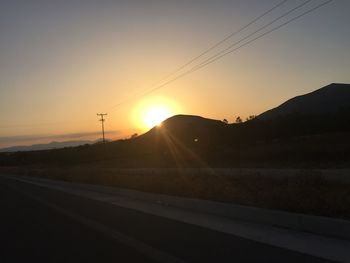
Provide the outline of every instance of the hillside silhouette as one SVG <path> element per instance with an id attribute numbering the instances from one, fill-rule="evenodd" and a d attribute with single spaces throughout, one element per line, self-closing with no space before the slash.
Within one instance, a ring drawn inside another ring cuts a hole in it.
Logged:
<path id="1" fill-rule="evenodd" d="M 0 154 L 0 165 L 49 165 L 98 164 L 116 167 L 236 167 L 260 166 L 303 167 L 314 166 L 341 167 L 350 165 L 350 84 L 331 84 L 313 92 L 291 99 L 277 107 L 260 115 L 256 118 L 242 123 L 228 124 L 224 122 L 191 115 L 176 115 L 166 120 L 159 126 L 155 127 L 146 133 L 135 138 L 106 143 L 52 150 L 42 151 L 21 152 L 8 154 Z"/>
<path id="2" fill-rule="evenodd" d="M 28 146 L 16 146 L 8 147 L 0 149 L 0 152 L 8 152 L 27 151 L 33 151 L 44 150 L 61 148 L 68 147 L 74 147 L 86 144 L 90 144 L 94 143 L 93 141 L 85 140 L 80 140 L 76 141 L 67 141 L 59 142 L 53 141 L 49 143 L 43 144 L 35 144 Z"/>
<path id="3" fill-rule="evenodd" d="M 262 120 L 272 119 L 290 114 L 295 114 L 295 113 L 312 115 L 336 113 L 342 109 L 350 107 L 350 84 L 345 84 L 333 83 L 307 94 L 295 97 L 285 102 L 279 106 L 273 109 L 267 111 L 259 115 L 258 118 Z"/>

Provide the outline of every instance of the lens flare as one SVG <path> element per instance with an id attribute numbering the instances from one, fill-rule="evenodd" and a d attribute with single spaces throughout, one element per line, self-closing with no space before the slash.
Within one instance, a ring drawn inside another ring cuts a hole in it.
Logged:
<path id="1" fill-rule="evenodd" d="M 147 128 L 152 128 L 161 124 L 161 122 L 168 118 L 172 115 L 169 109 L 168 109 L 163 106 L 155 106 L 145 110 L 144 114 L 142 119 L 144 123 Z"/>
<path id="2" fill-rule="evenodd" d="M 153 97 L 143 101 L 138 104 L 134 109 L 133 116 L 134 122 L 137 128 L 144 131 L 160 125 L 163 121 L 172 116 L 179 113 L 179 106 L 175 103 L 167 98 L 163 97 Z"/>

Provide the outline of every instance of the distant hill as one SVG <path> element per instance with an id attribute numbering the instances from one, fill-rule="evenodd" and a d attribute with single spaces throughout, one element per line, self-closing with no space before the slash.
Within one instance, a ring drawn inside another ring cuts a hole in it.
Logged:
<path id="1" fill-rule="evenodd" d="M 171 128 L 190 130 L 191 128 L 195 128 L 201 130 L 201 129 L 219 125 L 220 126 L 224 124 L 223 122 L 216 120 L 194 115 L 175 115 L 162 122 L 162 127 Z"/>
<path id="2" fill-rule="evenodd" d="M 258 119 L 263 120 L 273 119 L 277 117 L 286 116 L 284 115 L 299 113 L 297 114 L 312 115 L 333 114 L 345 108 L 350 108 L 350 84 L 341 84 L 333 83 L 307 94 L 295 97 L 285 102 L 279 106 L 263 113 L 258 116 Z"/>
<path id="3" fill-rule="evenodd" d="M 16 146 L 4 148 L 0 149 L 0 152 L 13 152 L 24 151 L 28 151 L 45 150 L 62 148 L 67 147 L 73 147 L 82 145 L 86 144 L 90 144 L 95 143 L 92 141 L 82 140 L 80 141 L 70 141 L 58 142 L 54 141 L 46 144 L 36 144 L 28 146 Z"/>
<path id="4" fill-rule="evenodd" d="M 168 148 L 173 146 L 177 149 L 187 147 L 206 147 L 217 144 L 221 138 L 219 135 L 220 132 L 226 129 L 228 125 L 221 121 L 201 117 L 192 115 L 176 115 L 162 122 L 161 126 L 157 126 L 155 127 L 145 134 L 138 137 L 136 141 L 143 143 L 144 147 L 149 147 Z"/>
<path id="5" fill-rule="evenodd" d="M 96 164 L 107 165 L 114 167 L 203 167 L 211 166 L 222 167 L 240 166 L 245 167 L 255 166 L 264 167 L 277 165 L 283 167 L 319 166 L 323 165 L 327 166 L 348 167 L 350 163 L 350 84 L 332 84 L 308 94 L 296 97 L 271 110 L 261 114 L 257 118 L 241 123 L 228 124 L 221 121 L 190 115 L 176 115 L 164 121 L 160 126 L 156 126 L 146 133 L 135 138 L 104 143 L 96 143 L 86 146 L 55 149 L 75 145 L 69 144 L 52 143 L 48 145 L 23 148 L 12 148 L 12 151 L 26 151 L 12 154 L 0 153 L 0 166 L 23 165 L 31 165 L 35 164 L 46 165 L 52 164 L 57 165 Z M 29 151 L 50 148 L 54 150 L 38 151 Z M 76 145 L 91 143 L 79 141 Z"/>
<path id="6" fill-rule="evenodd" d="M 157 126 L 152 129 L 147 133 L 146 132 L 145 137 L 153 136 L 160 133 L 170 133 L 185 140 L 188 137 L 198 137 L 197 139 L 202 136 L 208 134 L 211 130 L 222 127 L 227 125 L 221 121 L 212 119 L 204 118 L 199 116 L 189 115 L 175 115 L 162 122 L 161 126 Z"/>
<path id="7" fill-rule="evenodd" d="M 232 150 L 241 147 L 253 147 L 257 144 L 267 144 L 266 149 L 276 141 L 288 140 L 302 136 L 316 136 L 323 134 L 350 133 L 350 84 L 331 84 L 327 86 L 308 94 L 296 97 L 271 110 L 264 113 L 252 120 L 240 123 L 227 124 L 221 121 L 204 118 L 198 116 L 176 115 L 164 121 L 161 126 L 154 128 L 147 133 L 138 137 L 127 146 L 130 154 L 135 153 L 154 154 L 173 157 L 177 163 L 194 163 L 203 158 L 209 162 L 222 160 L 224 155 L 229 155 Z M 277 143 L 275 151 L 279 151 Z M 342 139 L 339 144 L 346 142 Z M 256 155 L 252 151 L 251 156 Z"/>
<path id="8" fill-rule="evenodd" d="M 274 108 L 259 115 L 256 119 L 238 124 L 226 124 L 222 121 L 204 118 L 199 116 L 185 115 L 176 115 L 164 121 L 161 127 L 155 127 L 147 133 L 140 137 L 150 142 L 157 140 L 157 142 L 172 139 L 185 145 L 205 148 L 211 145 L 226 145 L 233 142 L 252 141 L 264 139 L 270 139 L 288 136 L 296 136 L 328 132 L 343 131 L 347 130 L 349 125 L 346 124 L 350 113 L 350 84 L 337 84 L 333 83 L 307 94 L 295 97 Z"/>

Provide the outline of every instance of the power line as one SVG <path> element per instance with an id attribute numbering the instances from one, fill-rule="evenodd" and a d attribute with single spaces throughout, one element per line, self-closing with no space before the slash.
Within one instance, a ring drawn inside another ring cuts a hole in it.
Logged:
<path id="1" fill-rule="evenodd" d="M 234 52 L 243 47 L 248 45 L 257 40 L 281 28 L 298 19 L 322 7 L 335 0 L 329 0 L 327 1 L 322 3 L 304 12 L 277 26 L 258 36 L 233 49 L 229 50 L 226 52 L 219 55 L 214 56 L 209 60 L 207 60 L 199 65 L 191 69 L 191 72 L 188 72 L 188 74 L 198 70 L 203 67 L 210 64 L 227 55 Z"/>
<path id="2" fill-rule="evenodd" d="M 242 42 L 252 36 L 253 36 L 253 32 L 244 38 L 244 40 L 240 40 L 231 45 L 229 48 L 233 47 L 240 43 L 242 44 L 233 49 L 228 50 L 227 48 L 217 53 L 199 64 L 194 66 L 188 70 L 173 78 L 159 85 L 147 90 L 142 91 L 137 95 L 129 98 L 114 106 L 113 108 L 116 108 L 132 99 L 144 96 L 164 87 L 177 80 L 202 68 L 220 59 L 225 56 L 238 50 L 275 31 L 300 18 L 334 1 L 332 0 L 328 0 L 292 18 L 281 24 L 258 36 L 248 41 L 243 43 Z M 233 33 L 229 35 L 212 46 L 177 69 L 173 72 L 168 75 L 167 78 L 171 75 L 175 74 L 179 71 L 192 63 L 226 41 L 230 38 L 242 31 L 263 17 L 277 8 L 289 0 L 285 0 L 280 2 L 253 20 L 249 23 Z M 103 139 L 105 141 L 104 134 L 104 123 L 105 119 L 103 117 L 106 113 L 102 114 L 96 114 L 101 116 Z M 270 25 L 280 19 L 283 15 L 282 14 L 279 18 L 275 19 L 267 25 Z M 261 29 L 256 30 L 254 34 L 259 32 L 268 26 L 266 25 Z M 55 123 L 45 123 L 39 125 L 50 125 Z M 308 0 L 302 4 L 300 4 L 304 5 L 312 0 Z M 294 8 L 286 13 L 290 14 L 295 8 Z M 15 125 L 18 126 L 32 126 L 30 125 Z M 12 125 L 7 126 L 1 126 L 4 127 L 11 127 Z"/>
<path id="3" fill-rule="evenodd" d="M 230 39 L 258 21 L 259 20 L 267 15 L 276 9 L 281 6 L 289 0 L 282 0 L 272 7 L 255 18 L 247 24 L 232 33 L 228 35 L 211 46 L 198 55 L 191 59 L 187 62 L 183 64 L 170 73 L 166 75 L 162 78 L 160 79 L 150 86 L 150 88 L 154 87 L 159 83 L 164 81 L 170 77 L 174 75 L 200 58 L 207 54 Z M 127 102 L 135 96 L 132 96 L 117 104 L 111 107 L 109 110 L 111 110 L 118 107 Z M 141 91 L 134 95 L 136 96 L 140 96 L 145 91 Z"/>
<path id="4" fill-rule="evenodd" d="M 236 31 L 230 34 L 221 40 L 217 42 L 201 53 L 184 64 L 176 69 L 162 79 L 166 79 L 175 74 L 184 68 L 208 53 L 228 40 L 241 32 L 262 18 L 288 1 L 289 0 L 283 0 L 278 3 L 274 6 L 257 17 L 247 24 Z"/>
<path id="5" fill-rule="evenodd" d="M 289 10 L 283 14 L 276 18 L 270 22 L 261 27 L 255 31 L 251 33 L 243 38 L 224 49 L 207 59 L 197 66 L 199 66 L 202 64 L 204 64 L 217 56 L 219 56 L 229 50 L 246 40 L 248 39 L 257 33 L 258 33 L 267 28 L 271 25 L 285 17 L 297 10 L 303 7 L 310 2 L 314 0 L 306 0 L 306 1 L 295 7 Z"/>
<path id="6" fill-rule="evenodd" d="M 221 54 L 220 56 L 216 57 L 209 61 L 204 64 L 202 63 L 181 74 L 170 80 L 154 88 L 144 92 L 144 93 L 139 96 L 139 97 L 147 95 L 156 91 L 189 74 L 199 70 L 200 69 L 216 61 L 221 58 L 242 48 L 271 33 L 279 29 L 300 18 L 328 4 L 335 0 L 329 0 L 327 1 L 322 3 L 308 10 L 297 16 L 292 18 L 281 24 L 262 34 L 246 42 L 234 49 L 230 50 L 225 53 Z"/>

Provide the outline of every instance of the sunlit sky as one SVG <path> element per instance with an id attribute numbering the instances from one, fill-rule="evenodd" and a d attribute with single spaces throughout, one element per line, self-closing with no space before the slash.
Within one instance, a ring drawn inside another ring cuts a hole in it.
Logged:
<path id="1" fill-rule="evenodd" d="M 23 145 L 41 142 L 100 138 L 100 124 L 96 113 L 107 112 L 106 121 L 107 138 L 113 139 L 130 137 L 133 133 L 142 133 L 151 126 L 152 121 L 146 120 L 153 111 L 159 115 L 190 114 L 216 119 L 227 119 L 230 123 L 238 116 L 256 115 L 294 96 L 309 92 L 333 82 L 350 83 L 350 0 L 337 0 L 261 39 L 199 70 L 145 96 L 138 96 L 144 91 L 154 87 L 156 82 L 209 47 L 246 24 L 279 2 L 281 0 L 176 0 L 129 0 L 123 1 L 101 0 L 23 1 L 9 0 L 0 2 L 0 148 L 15 145 Z M 290 0 L 219 48 L 226 47 L 305 0 Z M 324 1 L 312 0 L 302 11 Z"/>

